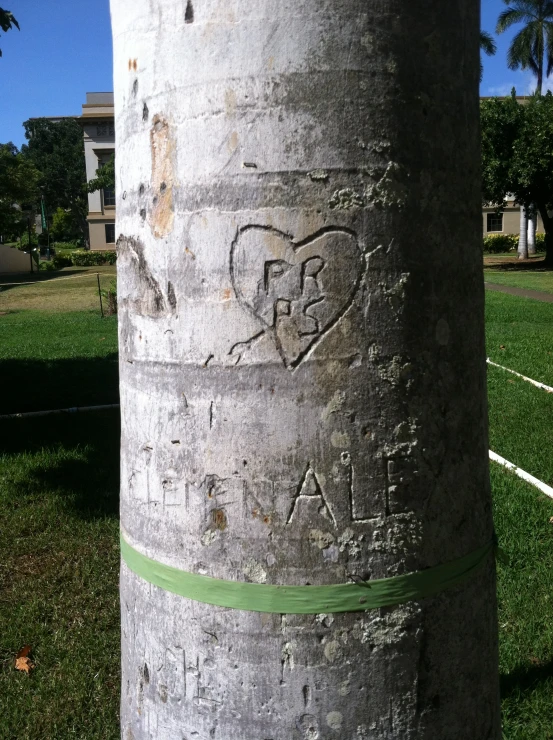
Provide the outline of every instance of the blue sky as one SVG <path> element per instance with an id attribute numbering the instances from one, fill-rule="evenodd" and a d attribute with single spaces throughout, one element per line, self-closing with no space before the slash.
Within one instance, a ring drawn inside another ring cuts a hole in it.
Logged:
<path id="1" fill-rule="evenodd" d="M 32 117 L 63 115 L 80 115 L 87 91 L 109 91 L 113 90 L 112 73 L 112 51 L 109 9 L 109 0 L 1 0 L 1 6 L 12 11 L 22 30 L 13 29 L 5 34 L 0 32 L 0 45 L 3 55 L 0 59 L 0 143 L 11 141 L 18 146 L 25 143 L 22 122 Z"/>
<path id="2" fill-rule="evenodd" d="M 0 61 L 0 142 L 12 141 L 18 146 L 25 142 L 22 122 L 31 117 L 80 114 L 86 91 L 112 91 L 112 51 L 108 0 L 2 0 L 2 6 L 11 10 L 20 23 L 21 31 L 13 30 L 0 36 L 0 47 L 4 54 Z M 532 75 L 527 72 L 511 72 L 506 65 L 506 51 L 514 30 L 497 38 L 498 52 L 494 58 L 484 57 L 484 75 L 481 87 L 481 95 L 507 95 L 514 85 L 518 94 L 528 94 L 534 86 Z M 498 15 L 505 6 L 502 0 L 482 0 L 482 27 L 493 34 Z"/>
<path id="3" fill-rule="evenodd" d="M 485 96 L 496 95 L 508 95 L 514 85 L 518 95 L 526 95 L 535 90 L 535 79 L 528 71 L 524 72 L 520 70 L 516 72 L 509 70 L 506 63 L 507 50 L 510 42 L 514 35 L 520 30 L 521 26 L 516 27 L 499 36 L 495 36 L 495 27 L 499 13 L 507 7 L 502 0 L 481 0 L 481 19 L 482 29 L 491 33 L 497 44 L 497 54 L 493 57 L 487 57 L 483 54 L 484 74 L 480 89 L 481 95 Z M 552 79 L 548 84 L 544 84 L 544 91 L 548 88 L 553 89 Z"/>

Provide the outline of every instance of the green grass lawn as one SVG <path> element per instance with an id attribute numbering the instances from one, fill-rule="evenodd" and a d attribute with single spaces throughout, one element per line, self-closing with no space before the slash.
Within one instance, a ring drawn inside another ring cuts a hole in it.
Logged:
<path id="1" fill-rule="evenodd" d="M 553 602 L 553 500 L 492 462 L 491 471 L 495 523 L 500 542 L 511 558 L 511 567 L 498 566 L 501 688 L 505 740 L 551 740 L 553 736 L 553 622 L 551 618 Z M 553 396 L 498 368 L 488 365 L 488 390 L 491 449 L 548 484 L 553 486 Z M 553 386 L 553 305 L 499 293 L 486 292 L 487 353 L 493 361 Z"/>
<path id="2" fill-rule="evenodd" d="M 553 387 L 553 304 L 487 291 L 486 296 L 486 319 L 487 353 L 491 360 Z M 512 380 L 514 376 L 502 374 L 505 380 Z"/>
<path id="3" fill-rule="evenodd" d="M 118 464 L 119 418 L 117 410 L 110 412 L 94 412 L 82 417 L 65 416 L 3 421 L 0 431 L 3 453 L 0 457 L 0 646 L 0 738 L 109 740 L 119 737 L 117 722 L 119 697 L 118 524 Z M 30 644 L 35 667 L 30 676 L 14 670 L 14 656 L 19 649 Z"/>
<path id="4" fill-rule="evenodd" d="M 102 319 L 97 312 L 90 311 L 56 312 L 52 313 L 22 310 L 0 316 L 0 387 L 5 391 L 0 396 L 0 414 L 76 406 L 114 403 L 118 402 L 117 322 L 114 316 Z"/>
<path id="5" fill-rule="evenodd" d="M 544 254 L 540 254 L 527 261 L 518 261 L 516 254 L 511 252 L 506 254 L 484 255 L 484 278 L 486 282 L 517 288 L 553 293 L 553 271 L 543 265 Z"/>
<path id="6" fill-rule="evenodd" d="M 491 283 L 549 293 L 553 293 L 553 271 L 539 272 L 526 272 L 504 271 L 486 270 L 485 275 L 485 281 Z"/>
<path id="7" fill-rule="evenodd" d="M 119 737 L 118 485 L 119 414 L 117 410 L 84 414 L 0 421 L 0 723 L 0 739 L 109 740 Z M 553 501 L 497 465 L 491 465 L 496 531 L 513 564 L 498 566 L 501 686 L 505 740 L 553 740 L 553 635 L 552 604 Z M 0 387 L 11 389 L 0 398 L 1 413 L 117 401 L 116 320 L 102 319 L 92 305 L 76 310 L 74 302 L 82 299 L 60 284 L 59 294 L 49 294 L 49 312 L 28 309 L 30 297 L 25 288 L 10 289 L 10 308 L 0 312 Z M 489 367 L 490 439 L 493 450 L 553 485 L 552 430 L 553 397 L 500 370 Z M 487 293 L 487 353 L 497 362 L 553 385 L 553 306 L 496 293 Z M 14 671 L 15 654 L 28 643 L 35 666 L 30 676 Z M 44 286 L 29 286 L 40 293 Z"/>

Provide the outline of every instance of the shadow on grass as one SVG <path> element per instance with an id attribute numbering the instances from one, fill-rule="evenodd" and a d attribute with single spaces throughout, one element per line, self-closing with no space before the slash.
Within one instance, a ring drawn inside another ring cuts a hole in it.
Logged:
<path id="1" fill-rule="evenodd" d="M 61 270 L 57 271 L 46 271 L 30 273 L 20 273 L 0 274 L 0 293 L 6 291 L 19 287 L 17 283 L 29 283 L 33 284 L 50 281 L 57 278 L 66 277 L 77 276 L 82 273 L 86 273 L 91 271 L 84 269 L 73 270 L 69 273 L 65 273 Z M 10 284 L 15 282 L 15 286 Z"/>
<path id="2" fill-rule="evenodd" d="M 502 699 L 506 699 L 512 695 L 527 691 L 536 685 L 553 679 L 553 659 L 547 663 L 521 667 L 506 675 L 502 675 L 500 679 L 500 691 Z"/>
<path id="3" fill-rule="evenodd" d="M 100 517 L 116 518 L 118 514 L 119 490 L 119 460 L 120 422 L 118 409 L 80 414 L 0 421 L 1 451 L 5 454 L 3 467 L 5 476 L 9 483 L 11 503 L 15 508 L 29 498 L 42 498 L 45 494 L 60 497 L 68 510 L 85 519 Z"/>
<path id="4" fill-rule="evenodd" d="M 494 262 L 486 262 L 484 266 L 484 271 L 505 271 L 517 273 L 532 272 L 544 273 L 553 271 L 553 265 L 546 264 L 543 257 L 538 258 L 534 258 L 527 261 L 520 261 L 513 259 L 508 261 Z"/>
<path id="5" fill-rule="evenodd" d="M 104 357 L 46 360 L 0 360 L 0 387 L 2 391 L 0 399 L 0 414 L 5 414 L 83 406 L 111 404 L 119 402 L 118 382 L 118 353 L 110 353 Z"/>

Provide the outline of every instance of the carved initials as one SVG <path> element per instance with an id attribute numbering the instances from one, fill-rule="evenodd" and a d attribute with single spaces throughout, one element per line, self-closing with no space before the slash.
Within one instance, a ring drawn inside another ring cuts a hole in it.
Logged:
<path id="1" fill-rule="evenodd" d="M 325 496 L 318 479 L 310 464 L 308 464 L 306 471 L 298 486 L 296 494 L 293 499 L 287 521 L 287 525 L 300 515 L 295 513 L 298 506 L 302 501 L 311 502 L 317 501 L 318 505 L 318 513 L 330 519 L 336 527 L 336 521 L 331 508 Z"/>

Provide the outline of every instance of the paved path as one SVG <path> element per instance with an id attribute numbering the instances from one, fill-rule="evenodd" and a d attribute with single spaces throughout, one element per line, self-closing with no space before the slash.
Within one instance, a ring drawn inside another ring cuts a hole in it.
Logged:
<path id="1" fill-rule="evenodd" d="M 553 294 L 544 292 L 520 288 L 485 282 L 485 287 L 487 290 L 496 291 L 520 297 L 528 298 L 545 302 L 553 303 Z"/>

